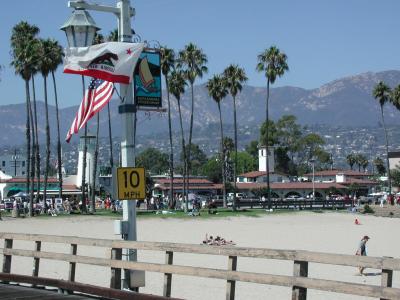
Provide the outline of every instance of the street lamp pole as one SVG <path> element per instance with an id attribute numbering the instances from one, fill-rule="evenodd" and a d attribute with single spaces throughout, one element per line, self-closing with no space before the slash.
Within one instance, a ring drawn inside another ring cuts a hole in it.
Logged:
<path id="1" fill-rule="evenodd" d="M 136 108 L 134 103 L 132 82 L 129 84 L 120 84 L 120 95 L 124 95 L 124 103 L 119 106 L 119 112 L 122 116 L 123 132 L 121 146 L 121 161 L 122 167 L 135 167 L 135 157 L 133 135 L 133 126 L 134 115 Z M 116 7 L 107 6 L 95 4 L 89 4 L 81 0 L 76 1 L 69 1 L 68 6 L 70 7 L 112 13 L 116 15 L 118 19 L 118 33 L 120 42 L 132 42 L 132 38 L 131 17 L 135 15 L 135 10 L 131 8 L 129 0 L 118 0 Z M 137 241 L 136 222 L 136 201 L 128 200 L 123 200 L 123 222 L 127 225 L 122 227 L 122 236 L 124 240 Z M 130 271 L 125 269 L 123 284 L 123 288 L 131 288 Z M 137 255 L 136 250 L 125 250 L 126 259 L 130 261 L 137 261 Z"/>

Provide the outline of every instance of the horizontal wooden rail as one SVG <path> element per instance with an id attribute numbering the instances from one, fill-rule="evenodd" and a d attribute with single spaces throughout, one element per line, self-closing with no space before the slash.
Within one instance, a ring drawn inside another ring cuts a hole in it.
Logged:
<path id="1" fill-rule="evenodd" d="M 100 247 L 113 248 L 121 248 L 158 251 L 166 251 L 212 255 L 231 256 L 261 258 L 296 261 L 306 261 L 316 263 L 358 267 L 361 265 L 368 268 L 381 269 L 390 269 L 396 271 L 400 271 L 400 259 L 375 257 L 360 256 L 314 252 L 302 250 L 287 250 L 225 246 L 195 245 L 175 243 L 148 242 L 130 241 L 84 238 L 69 236 L 60 237 L 60 236 L 32 234 L 9 233 L 0 233 L 0 239 L 7 239 L 31 241 L 39 241 L 51 243 L 80 244 L 79 245 Z"/>
<path id="2" fill-rule="evenodd" d="M 57 279 L 41 277 L 35 277 L 23 275 L 16 274 L 2 273 L 0 271 L 0 280 L 13 282 L 47 286 L 56 287 L 65 290 L 71 290 L 85 294 L 94 295 L 107 298 L 108 299 L 135 300 L 155 300 L 168 299 L 160 296 L 154 295 L 137 293 L 126 291 L 101 287 L 93 285 L 74 282 Z M 176 298 L 167 298 L 169 299 L 174 299 L 179 300 Z"/>
<path id="3" fill-rule="evenodd" d="M 5 255 L 12 255 L 64 261 L 115 268 L 137 270 L 141 270 L 150 272 L 169 273 L 173 274 L 191 276 L 220 279 L 255 283 L 290 287 L 295 286 L 312 289 L 370 297 L 390 299 L 400 299 L 400 289 L 394 288 L 343 282 L 330 280 L 317 279 L 305 277 L 266 274 L 236 271 L 231 271 L 207 268 L 186 266 L 168 265 L 153 263 L 148 263 L 125 261 L 74 255 L 59 253 L 55 253 L 40 251 L 36 251 L 17 249 L 3 249 L 1 252 Z"/>

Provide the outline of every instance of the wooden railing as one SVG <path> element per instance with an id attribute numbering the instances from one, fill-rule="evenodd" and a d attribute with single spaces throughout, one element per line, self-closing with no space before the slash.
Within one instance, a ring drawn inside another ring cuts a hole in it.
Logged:
<path id="1" fill-rule="evenodd" d="M 400 299 L 400 288 L 392 288 L 393 271 L 400 271 L 400 259 L 322 253 L 299 250 L 283 250 L 226 246 L 193 245 L 187 244 L 152 242 L 139 242 L 60 236 L 8 233 L 0 233 L 0 239 L 4 239 L 4 248 L 0 250 L 3 255 L 3 266 L 0 280 L 4 280 L 11 270 L 12 256 L 32 257 L 34 262 L 33 277 L 38 276 L 39 272 L 40 259 L 60 260 L 70 264 L 68 282 L 75 282 L 76 263 L 107 267 L 110 268 L 110 289 L 121 289 L 121 269 L 137 270 L 164 273 L 164 285 L 163 296 L 171 297 L 172 275 L 181 275 L 220 279 L 227 280 L 226 293 L 226 299 L 235 299 L 235 281 L 291 287 L 292 291 L 292 299 L 307 299 L 307 289 L 313 289 L 325 291 L 385 299 Z M 315 263 L 357 267 L 362 266 L 382 271 L 381 286 L 312 278 L 308 277 L 308 263 Z M 247 257 L 293 261 L 293 276 L 277 275 L 237 271 L 237 257 Z M 227 270 L 200 267 L 173 265 L 173 257 L 176 252 L 184 253 L 218 255 L 227 257 L 228 263 Z M 121 260 L 122 249 L 130 249 L 160 251 L 165 253 L 165 264 L 127 261 Z M 104 247 L 110 249 L 110 258 L 101 258 L 77 255 L 77 246 L 87 246 Z M 71 252 L 67 254 L 42 251 L 40 246 L 42 242 L 51 243 L 61 243 L 71 245 Z M 13 249 L 13 240 L 31 241 L 35 243 L 35 250 Z"/>

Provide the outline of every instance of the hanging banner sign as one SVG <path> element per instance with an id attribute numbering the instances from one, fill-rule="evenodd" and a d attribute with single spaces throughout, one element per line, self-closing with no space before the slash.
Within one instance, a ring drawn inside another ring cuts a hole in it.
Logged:
<path id="1" fill-rule="evenodd" d="M 135 102 L 137 106 L 158 107 L 162 107 L 161 84 L 161 78 L 160 55 L 159 51 L 143 51 L 141 54 L 135 69 L 134 78 L 134 88 Z"/>

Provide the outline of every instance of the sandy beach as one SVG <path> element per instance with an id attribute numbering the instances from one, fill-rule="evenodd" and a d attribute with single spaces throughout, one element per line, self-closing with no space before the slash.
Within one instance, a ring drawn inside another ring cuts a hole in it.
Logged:
<path id="1" fill-rule="evenodd" d="M 233 241 L 240 247 L 256 247 L 280 249 L 300 249 L 314 251 L 345 254 L 354 254 L 361 236 L 368 235 L 372 238 L 368 244 L 368 256 L 391 256 L 399 259 L 400 243 L 397 232 L 400 225 L 400 219 L 369 216 L 357 216 L 362 225 L 354 225 L 355 214 L 327 212 L 324 213 L 299 212 L 268 215 L 260 217 L 239 217 L 215 219 L 164 219 L 154 218 L 138 219 L 138 240 L 147 241 L 159 241 L 198 244 L 204 239 L 205 234 L 218 235 Z M 114 239 L 120 238 L 113 233 L 113 218 L 86 216 L 84 217 L 65 217 L 22 219 L 5 218 L 0 223 L 0 231 L 5 232 L 36 233 Z M 225 281 L 181 276 L 173 276 L 172 296 L 188 299 L 225 299 Z M 309 264 L 309 277 L 380 285 L 381 276 L 355 276 L 356 272 L 355 268 L 316 264 Z M 291 299 L 291 288 L 244 283 L 237 283 L 236 293 L 237 299 Z M 292 275 L 293 262 L 259 259 L 239 258 L 237 270 L 285 275 Z M 227 258 L 207 255 L 175 254 L 174 264 L 226 269 Z M 84 265 L 77 265 L 77 281 L 106 286 L 109 285 L 109 269 Z M 40 276 L 66 279 L 68 270 L 67 263 L 48 261 L 41 265 Z M 162 295 L 163 274 L 146 273 L 146 287 L 139 289 L 145 293 Z M 309 299 L 371 299 L 367 298 L 308 290 Z M 13 258 L 12 273 L 30 274 L 32 266 L 32 259 L 22 258 Z M 164 263 L 164 253 L 144 251 L 138 254 L 139 261 Z M 105 248 L 80 247 L 77 254 L 105 257 Z M 67 253 L 70 249 L 66 245 L 42 244 L 42 251 L 49 249 Z M 393 286 L 400 288 L 400 272 L 394 272 Z M 13 246 L 33 248 L 33 243 L 18 242 Z M 367 269 L 366 273 L 379 273 L 380 270 Z"/>

